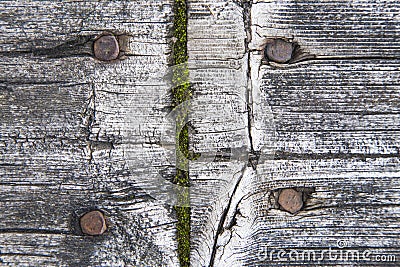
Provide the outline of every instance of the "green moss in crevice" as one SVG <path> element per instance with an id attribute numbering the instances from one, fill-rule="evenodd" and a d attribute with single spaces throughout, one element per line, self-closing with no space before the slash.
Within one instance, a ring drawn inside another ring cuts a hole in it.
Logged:
<path id="1" fill-rule="evenodd" d="M 175 0 L 174 5 L 174 27 L 173 34 L 174 38 L 173 53 L 173 61 L 174 65 L 180 65 L 185 67 L 177 67 L 173 75 L 173 84 L 178 85 L 172 90 L 174 105 L 177 106 L 189 100 L 191 96 L 190 85 L 188 81 L 189 71 L 185 65 L 188 59 L 187 46 L 187 4 L 185 0 Z M 188 128 L 185 124 L 189 111 L 182 108 L 176 119 L 176 126 L 178 130 L 183 127 L 176 139 L 176 144 L 183 156 L 177 157 L 177 171 L 175 179 L 175 183 L 182 186 L 189 186 L 189 174 L 187 170 L 189 159 L 189 133 Z M 182 267 L 190 266 L 190 207 L 180 207 L 176 206 L 175 209 L 177 217 L 177 230 L 178 252 L 179 262 Z M 188 195 L 181 195 L 177 198 L 185 199 L 189 199 Z"/>
<path id="2" fill-rule="evenodd" d="M 175 64 L 179 64 L 186 63 L 188 59 L 187 52 L 187 5 L 185 0 L 175 0 L 174 14 L 174 34 L 175 40 L 173 49 L 174 61 Z"/>
<path id="3" fill-rule="evenodd" d="M 175 207 L 175 210 L 178 217 L 177 227 L 178 235 L 178 256 L 180 264 L 180 266 L 185 267 L 189 267 L 190 265 L 190 212 L 190 208 L 188 207 Z"/>

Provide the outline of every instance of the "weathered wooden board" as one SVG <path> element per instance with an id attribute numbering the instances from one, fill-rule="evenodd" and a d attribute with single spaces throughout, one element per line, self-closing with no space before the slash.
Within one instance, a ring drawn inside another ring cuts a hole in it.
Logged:
<path id="1" fill-rule="evenodd" d="M 159 126 L 171 103 L 157 99 L 170 89 L 163 77 L 168 70 L 170 49 L 170 30 L 172 23 L 172 1 L 65 1 L 61 3 L 52 1 L 1 1 L 0 6 L 0 110 L 0 167 L 0 266 L 177 266 L 176 219 L 171 207 L 154 199 L 141 188 L 141 176 L 157 176 L 168 164 L 163 148 L 158 145 Z M 126 60 L 106 64 L 95 60 L 92 55 L 93 38 L 107 30 L 127 35 Z M 110 229 L 103 235 L 98 237 L 82 236 L 77 219 L 85 212 L 94 208 L 104 210 Z"/>
<path id="2" fill-rule="evenodd" d="M 212 253 L 215 235 L 229 195 L 226 194 L 232 191 L 235 183 L 233 177 L 248 163 L 243 163 L 239 158 L 224 160 L 235 150 L 246 153 L 249 141 L 247 137 L 248 133 L 247 97 L 247 62 L 245 41 L 246 35 L 243 23 L 243 11 L 236 3 L 224 1 L 188 1 L 189 5 L 188 39 L 189 64 L 194 104 L 191 113 L 191 123 L 194 129 L 190 143 L 194 151 L 201 154 L 202 158 L 192 163 L 189 168 L 189 172 L 192 186 L 196 186 L 202 188 L 202 194 L 195 192 L 191 195 L 192 214 L 191 219 L 191 266 L 207 266 Z M 221 160 L 215 161 L 215 156 Z"/>
<path id="3" fill-rule="evenodd" d="M 399 2 L 394 0 L 372 1 L 362 0 L 348 1 L 350 0 L 305 1 L 277 0 L 255 0 L 251 10 L 252 43 L 253 47 L 262 44 L 264 38 L 273 37 L 282 37 L 292 39 L 299 43 L 308 52 L 321 58 L 325 57 L 332 58 L 341 58 L 345 57 L 359 59 L 374 57 L 379 58 L 398 58 L 400 52 L 399 45 Z"/>
<path id="4" fill-rule="evenodd" d="M 197 82 L 207 84 L 201 90 L 201 96 L 212 100 L 217 95 L 225 95 L 218 100 L 223 105 L 230 103 L 228 94 L 247 95 L 246 101 L 252 108 L 240 110 L 250 115 L 247 120 L 239 116 L 234 124 L 225 122 L 224 116 L 218 123 L 208 124 L 209 118 L 194 122 L 193 149 L 200 152 L 215 147 L 225 151 L 241 142 L 233 137 L 235 130 L 247 128 L 238 136 L 249 151 L 267 147 L 274 141 L 275 156 L 261 158 L 255 168 L 244 159 L 237 161 L 225 158 L 225 162 L 203 164 L 199 162 L 191 165 L 191 178 L 205 186 L 211 194 L 219 194 L 218 200 L 193 207 L 192 260 L 193 266 L 251 266 L 348 265 L 396 265 L 400 259 L 399 206 L 399 144 L 400 131 L 399 92 L 399 23 L 400 5 L 395 1 L 255 1 L 246 4 L 204 1 L 191 4 L 189 11 L 191 25 L 208 25 L 195 27 L 188 46 L 192 64 L 209 67 Z M 263 57 L 266 42 L 274 38 L 284 38 L 297 43 L 303 52 L 295 63 L 283 64 L 268 63 Z M 276 200 L 278 189 L 295 187 L 313 190 L 302 211 L 294 215 L 279 209 Z M 344 245 L 343 252 L 371 252 L 371 261 L 318 259 L 324 249 L 338 249 L 338 242 Z M 317 260 L 289 260 L 287 255 L 290 248 L 300 253 L 312 251 L 318 255 Z M 220 86 L 207 83 L 215 69 L 219 70 Z M 230 88 L 237 88 L 238 81 L 245 81 L 243 89 L 231 92 L 223 85 L 233 81 Z M 276 250 L 285 249 L 287 254 L 279 261 Z M 389 262 L 377 261 L 380 255 L 388 255 Z M 215 110 L 210 116 L 219 117 L 221 111 Z M 235 80 L 226 74 L 236 70 Z M 236 46 L 238 38 L 244 47 Z M 271 249 L 276 251 L 271 260 Z M 246 60 L 235 61 L 238 57 Z M 250 135 L 246 134 L 250 126 Z"/>
<path id="5" fill-rule="evenodd" d="M 191 194 L 192 215 L 191 265 L 195 266 L 382 265 L 398 265 L 400 257 L 399 211 L 399 129 L 400 3 L 394 0 L 380 1 L 290 1 L 232 1 L 188 0 L 189 9 L 188 42 L 190 78 L 193 90 L 190 147 L 202 156 L 190 164 L 191 186 L 202 189 Z M 0 185 L 0 266 L 177 266 L 176 218 L 170 207 L 145 190 L 150 177 L 172 178 L 174 169 L 168 138 L 163 127 L 172 102 L 165 95 L 171 87 L 164 76 L 169 73 L 173 0 L 141 1 L 111 1 L 1 1 L 0 6 Z M 312 261 L 279 261 L 276 253 L 271 260 L 271 250 L 294 249 L 319 253 L 324 249 L 336 249 L 340 240 L 345 248 L 354 251 L 370 251 L 375 258 L 370 262 L 316 260 Z M 92 44 L 95 37 L 107 30 L 126 36 L 125 60 L 107 64 L 93 59 Z M 278 37 L 296 42 L 303 52 L 290 64 L 269 63 L 262 58 L 266 41 Z M 276 202 L 277 190 L 289 187 L 311 189 L 304 210 L 294 215 L 280 210 Z M 77 219 L 92 208 L 103 209 L 110 229 L 101 237 L 82 236 Z M 396 256 L 396 262 L 377 262 L 377 255 Z"/>

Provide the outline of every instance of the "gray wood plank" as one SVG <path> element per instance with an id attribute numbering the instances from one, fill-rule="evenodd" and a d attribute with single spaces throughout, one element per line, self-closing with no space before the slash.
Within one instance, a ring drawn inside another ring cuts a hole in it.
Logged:
<path id="1" fill-rule="evenodd" d="M 297 41 L 306 52 L 318 57 L 339 58 L 349 57 L 362 59 L 366 57 L 387 58 L 398 58 L 400 51 L 398 30 L 399 32 L 399 2 L 394 0 L 376 1 L 349 1 L 345 0 L 313 1 L 272 1 L 256 0 L 251 8 L 252 28 L 252 43 L 251 47 L 256 48 L 263 43 L 265 38 L 283 37 Z"/>
<path id="2" fill-rule="evenodd" d="M 227 150 L 236 144 L 244 145 L 247 151 L 264 149 L 256 167 L 242 158 L 237 161 L 225 157 L 225 162 L 193 163 L 190 170 L 191 178 L 219 197 L 194 208 L 193 220 L 192 259 L 196 266 L 281 266 L 318 265 L 353 266 L 358 264 L 387 266 L 398 264 L 399 180 L 399 90 L 398 80 L 399 61 L 398 22 L 399 6 L 396 1 L 305 1 L 253 1 L 249 3 L 224 3 L 203 1 L 190 7 L 192 25 L 202 25 L 193 30 L 193 45 L 189 47 L 193 66 L 213 62 L 202 73 L 213 73 L 215 68 L 226 68 L 232 71 L 243 69 L 242 76 L 234 79 L 219 72 L 220 87 L 208 82 L 208 89 L 202 89 L 201 96 L 212 99 L 217 95 L 226 95 L 217 100 L 224 104 L 230 91 L 223 86 L 227 81 L 244 81 L 244 89 L 238 92 L 252 108 L 236 109 L 249 115 L 248 120 L 238 117 L 215 119 L 222 111 L 212 113 L 194 124 L 193 145 L 194 151 Z M 315 260 L 279 261 L 275 253 L 273 260 L 269 258 L 272 249 L 298 249 L 299 253 L 309 250 L 317 253 L 329 248 L 335 249 L 340 240 L 346 241 L 345 249 L 353 251 L 371 250 L 372 262 Z M 273 38 L 285 38 L 298 44 L 303 54 L 290 64 L 278 64 L 264 60 L 264 45 Z M 293 215 L 280 209 L 277 200 L 278 189 L 294 187 L 312 191 L 302 211 Z M 239 49 L 231 38 L 240 31 L 248 35 L 244 48 Z M 378 255 L 395 256 L 395 262 L 378 262 Z M 273 143 L 275 158 L 261 157 L 269 150 Z M 197 83 L 205 82 L 216 75 L 201 76 Z M 229 135 L 244 128 L 243 134 L 234 139 Z M 231 24 L 239 13 L 242 18 Z M 246 60 L 233 62 L 239 58 Z M 205 31 L 208 38 L 203 38 Z"/>
<path id="3" fill-rule="evenodd" d="M 51 1 L 2 1 L 0 11 L 1 30 L 0 99 L 1 116 L 0 123 L 0 184 L 0 266 L 178 266 L 175 219 L 172 208 L 156 199 L 143 189 L 142 176 L 159 176 L 169 163 L 163 147 L 159 146 L 159 127 L 171 104 L 168 99 L 160 100 L 170 87 L 163 77 L 169 68 L 170 40 L 169 30 L 172 24 L 172 1 L 136 1 L 128 3 L 124 1 L 69 1 L 62 4 Z M 127 36 L 125 60 L 111 63 L 99 62 L 93 58 L 91 48 L 94 37 L 107 30 Z M 97 237 L 83 236 L 78 225 L 79 216 L 92 209 L 101 209 L 105 214 L 109 229 L 104 235 Z"/>
<path id="4" fill-rule="evenodd" d="M 189 1 L 189 65 L 193 90 L 191 149 L 202 157 L 190 164 L 191 184 L 201 190 L 192 195 L 192 243 L 191 261 L 193 266 L 219 266 L 310 265 L 310 262 L 280 262 L 268 259 L 267 249 L 295 248 L 314 251 L 337 246 L 337 241 L 344 239 L 350 249 L 370 249 L 374 254 L 395 255 L 398 262 L 399 138 L 399 59 L 398 24 L 399 4 L 395 1 L 216 1 Z M 61 5 L 52 1 L 2 1 L 0 12 L 0 109 L 1 190 L 0 205 L 0 266 L 177 266 L 174 214 L 170 208 L 147 194 L 146 188 L 149 177 L 156 177 L 162 172 L 172 178 L 170 153 L 164 143 L 163 119 L 169 112 L 171 103 L 162 97 L 170 87 L 163 76 L 168 72 L 172 1 L 130 1 L 67 1 Z M 107 29 L 128 36 L 126 60 L 106 65 L 92 58 L 91 44 L 93 38 Z M 283 65 L 268 63 L 262 59 L 265 42 L 276 37 L 286 38 L 300 44 L 304 62 Z M 286 187 L 310 188 L 314 190 L 301 213 L 293 215 L 280 210 L 276 202 L 277 190 Z M 104 236 L 96 238 L 82 236 L 77 225 L 78 216 L 92 208 L 104 209 L 110 229 Z M 349 263 L 324 261 L 325 265 L 349 265 Z M 274 161 L 270 156 L 272 144 L 275 152 Z"/>
<path id="5" fill-rule="evenodd" d="M 231 155 L 230 149 L 246 154 L 248 143 L 246 92 L 247 82 L 247 59 L 245 55 L 245 41 L 246 35 L 243 25 L 243 18 L 242 9 L 232 2 L 220 1 L 188 1 L 189 5 L 188 40 L 189 66 L 193 95 L 192 99 L 193 105 L 190 116 L 190 122 L 195 131 L 190 137 L 190 144 L 194 151 L 201 154 L 201 158 L 192 162 L 189 167 L 191 186 L 201 188 L 200 192 L 191 192 L 191 266 L 207 266 L 210 257 L 217 225 L 223 212 L 225 201 L 230 197 L 226 194 L 232 190 L 233 175 L 244 167 L 239 158 L 227 161 L 223 160 L 215 162 L 214 158 L 224 154 Z"/>
<path id="6" fill-rule="evenodd" d="M 171 26 L 172 6 L 173 1 L 148 1 L 140 0 L 133 2 L 128 2 L 119 0 L 105 1 L 63 1 L 63 5 L 53 1 L 7 1 L 2 1 L 2 7 L 0 14 L 2 31 L 0 37 L 1 53 L 34 53 L 44 49 L 54 48 L 64 44 L 69 41 L 75 40 L 74 44 L 84 44 L 86 37 L 97 35 L 99 31 L 111 30 L 116 32 L 129 34 L 133 39 L 135 45 L 140 47 L 135 53 L 146 53 L 152 48 L 157 52 L 160 48 L 159 44 L 164 44 L 168 42 L 163 33 Z M 79 50 L 82 54 L 90 53 L 90 49 Z"/>

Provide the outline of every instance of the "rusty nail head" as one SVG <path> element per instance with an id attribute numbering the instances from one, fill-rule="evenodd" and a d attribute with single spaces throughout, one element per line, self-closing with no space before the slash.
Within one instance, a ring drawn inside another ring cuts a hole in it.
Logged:
<path id="1" fill-rule="evenodd" d="M 303 206 L 303 204 L 302 193 L 297 191 L 293 189 L 283 189 L 280 193 L 278 198 L 278 202 L 282 209 L 287 211 L 293 214 L 299 211 L 300 211 Z"/>
<path id="2" fill-rule="evenodd" d="M 104 35 L 95 40 L 93 50 L 94 48 L 94 54 L 96 58 L 102 61 L 109 61 L 117 59 L 119 55 L 120 50 L 117 38 L 113 35 L 109 34 L 108 35 Z"/>
<path id="3" fill-rule="evenodd" d="M 293 51 L 294 48 L 293 43 L 285 41 L 286 40 L 280 39 L 276 39 L 272 42 L 267 44 L 266 51 L 266 55 L 269 60 L 272 61 L 279 63 L 285 63 L 289 61 L 292 57 Z"/>
<path id="4" fill-rule="evenodd" d="M 89 235 L 99 235 L 103 234 L 106 230 L 107 229 L 105 220 L 104 215 L 102 212 L 95 210 L 96 211 L 91 211 L 83 215 L 80 219 L 80 225 L 83 233 Z"/>

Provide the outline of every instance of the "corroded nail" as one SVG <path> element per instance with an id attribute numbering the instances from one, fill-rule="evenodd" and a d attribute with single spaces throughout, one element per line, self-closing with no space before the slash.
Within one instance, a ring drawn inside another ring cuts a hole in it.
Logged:
<path id="1" fill-rule="evenodd" d="M 92 211 L 85 214 L 80 218 L 80 225 L 83 233 L 89 235 L 99 235 L 103 234 L 106 230 L 107 229 L 105 220 L 104 216 L 102 212 L 95 210 L 97 211 Z"/>
<path id="2" fill-rule="evenodd" d="M 279 195 L 278 202 L 282 209 L 287 211 L 293 214 L 299 211 L 300 211 L 303 206 L 303 204 L 302 193 L 297 191 L 293 189 L 283 189 L 280 193 Z"/>
<path id="3" fill-rule="evenodd" d="M 272 42 L 267 44 L 266 49 L 266 56 L 268 60 L 273 61 L 279 63 L 285 63 L 289 61 L 292 57 L 294 47 L 293 43 L 288 42 L 282 39 L 276 39 Z"/>
<path id="4" fill-rule="evenodd" d="M 118 41 L 114 35 L 108 34 L 110 35 L 104 35 L 95 40 L 94 45 L 94 54 L 97 59 L 104 61 L 109 61 L 117 59 L 119 55 L 120 51 Z"/>

